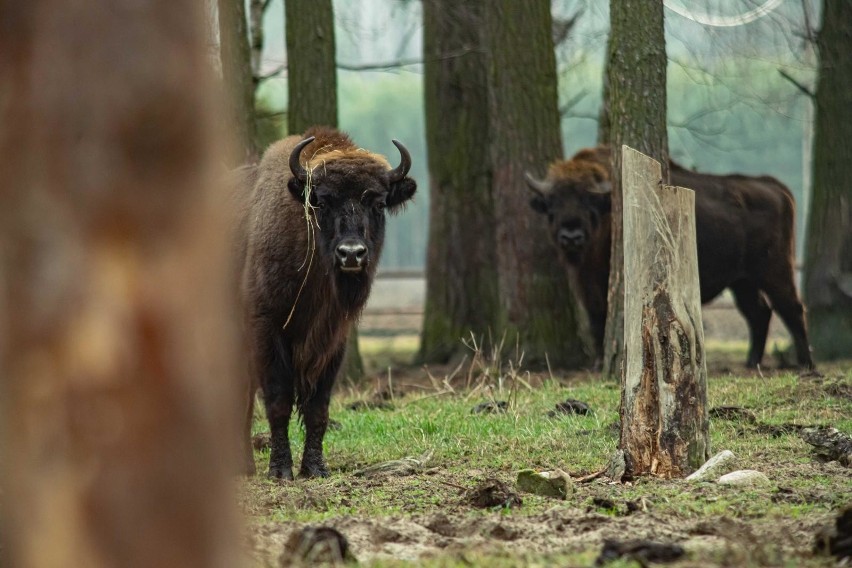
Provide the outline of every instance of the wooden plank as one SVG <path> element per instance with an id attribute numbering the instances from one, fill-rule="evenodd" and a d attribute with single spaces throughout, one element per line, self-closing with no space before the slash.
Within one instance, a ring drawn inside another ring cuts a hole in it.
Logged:
<path id="1" fill-rule="evenodd" d="M 627 475 L 653 474 L 664 477 L 681 477 L 699 467 L 709 455 L 709 438 L 706 402 L 706 371 L 697 260 L 694 192 L 685 188 L 661 185 L 660 163 L 623 145 L 624 210 L 625 340 L 626 353 L 622 379 L 622 426 L 620 448 L 624 451 Z"/>

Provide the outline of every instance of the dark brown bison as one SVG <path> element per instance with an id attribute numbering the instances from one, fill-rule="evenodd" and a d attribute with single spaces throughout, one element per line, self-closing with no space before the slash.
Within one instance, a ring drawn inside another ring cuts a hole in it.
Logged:
<path id="1" fill-rule="evenodd" d="M 790 190 L 777 180 L 769 176 L 713 175 L 693 172 L 671 162 L 671 184 L 695 190 L 698 259 L 701 299 L 706 304 L 727 288 L 732 291 L 737 307 L 747 321 L 750 333 L 750 347 L 746 365 L 753 368 L 760 363 L 764 352 L 770 318 L 773 308 L 780 316 L 793 337 L 799 365 L 809 368 L 813 367 L 807 335 L 803 305 L 798 296 L 794 281 L 794 230 L 795 204 Z M 544 181 L 527 176 L 527 183 L 534 193 L 530 203 L 534 210 L 547 216 L 550 234 L 574 280 L 578 281 L 596 344 L 602 348 L 607 310 L 607 292 L 610 262 L 611 223 L 610 206 L 610 151 L 606 146 L 579 151 L 572 159 L 553 162 Z"/>
<path id="2" fill-rule="evenodd" d="M 384 157 L 356 147 L 347 135 L 332 129 L 318 127 L 307 131 L 303 137 L 289 137 L 269 147 L 258 166 L 244 170 L 244 185 L 253 188 L 243 207 L 238 229 L 238 258 L 241 270 L 240 289 L 252 378 L 245 426 L 247 467 L 253 472 L 254 465 L 248 440 L 255 384 L 261 387 L 271 434 L 270 477 L 293 479 L 292 459 L 287 430 L 294 406 L 301 415 L 305 428 L 305 441 L 300 473 L 303 477 L 328 476 L 323 453 L 323 440 L 328 423 L 328 409 L 332 387 L 344 356 L 348 331 L 366 303 L 383 245 L 386 213 L 396 211 L 415 194 L 416 182 L 407 176 L 412 161 L 404 145 L 393 140 L 401 155 L 401 164 L 393 170 Z"/>

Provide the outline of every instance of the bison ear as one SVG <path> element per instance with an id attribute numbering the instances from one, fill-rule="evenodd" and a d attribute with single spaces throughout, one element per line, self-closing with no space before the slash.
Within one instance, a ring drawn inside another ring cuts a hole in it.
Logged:
<path id="1" fill-rule="evenodd" d="M 392 213 L 397 212 L 406 202 L 412 198 L 416 191 L 416 183 L 411 177 L 405 177 L 400 180 L 391 183 L 386 198 L 386 208 Z"/>
<path id="2" fill-rule="evenodd" d="M 543 195 L 539 194 L 535 194 L 529 203 L 532 209 L 538 213 L 544 214 L 548 214 L 548 204 L 547 200 Z"/>
<path id="3" fill-rule="evenodd" d="M 291 193 L 295 199 L 301 203 L 304 203 L 305 197 L 304 188 L 305 190 L 305 185 L 302 181 L 295 177 L 291 177 L 288 183 L 288 188 Z"/>

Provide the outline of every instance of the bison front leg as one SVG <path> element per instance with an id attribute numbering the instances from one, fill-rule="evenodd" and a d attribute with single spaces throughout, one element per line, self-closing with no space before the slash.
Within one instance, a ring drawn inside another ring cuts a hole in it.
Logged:
<path id="1" fill-rule="evenodd" d="M 288 434 L 288 429 L 294 402 L 294 375 L 289 346 L 286 345 L 278 330 L 274 330 L 271 326 L 258 323 L 255 327 L 254 359 L 258 382 L 262 389 L 266 413 L 270 429 L 271 448 L 268 477 L 293 480 L 293 463 Z"/>
<path id="2" fill-rule="evenodd" d="M 300 409 L 305 427 L 305 442 L 303 456 L 299 475 L 303 478 L 325 477 L 329 475 L 323 452 L 323 441 L 329 421 L 329 406 L 332 388 L 343 359 L 344 349 L 341 349 L 334 357 L 323 373 L 313 392 L 300 402 Z"/>

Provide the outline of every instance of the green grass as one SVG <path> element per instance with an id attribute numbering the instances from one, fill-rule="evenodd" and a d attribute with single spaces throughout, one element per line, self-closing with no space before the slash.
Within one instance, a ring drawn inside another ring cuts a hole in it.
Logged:
<path id="1" fill-rule="evenodd" d="M 737 455 L 740 468 L 757 469 L 769 475 L 773 487 L 748 489 L 642 477 L 631 484 L 608 484 L 601 480 L 575 485 L 575 491 L 564 501 L 526 494 L 521 509 L 494 511 L 473 509 L 465 501 L 465 492 L 487 478 L 496 478 L 512 485 L 519 469 L 562 469 L 577 477 L 603 468 L 616 447 L 619 394 L 617 386 L 586 375 L 534 380 L 535 388 L 483 381 L 475 392 L 447 392 L 423 379 L 404 395 L 396 392 L 392 410 L 348 411 L 346 404 L 372 393 L 344 392 L 332 399 L 331 416 L 342 428 L 328 432 L 325 443 L 330 479 L 278 483 L 259 476 L 245 484 L 244 501 L 255 525 L 286 531 L 302 524 L 359 522 L 399 524 L 407 519 L 418 524 L 437 514 L 447 514 L 460 525 L 471 526 L 476 539 L 452 537 L 454 553 L 440 553 L 441 544 L 421 562 L 428 566 L 487 565 L 500 566 L 533 565 L 592 566 L 601 536 L 593 531 L 588 544 L 548 545 L 521 547 L 496 541 L 495 549 L 476 531 L 496 519 L 522 526 L 552 526 L 548 515 L 580 515 L 582 522 L 602 523 L 604 536 L 609 522 L 626 536 L 642 537 L 646 523 L 659 523 L 666 535 L 707 520 L 732 519 L 754 533 L 721 537 L 727 544 L 709 553 L 693 553 L 683 565 L 751 565 L 830 566 L 829 561 L 809 555 L 813 526 L 826 523 L 835 510 L 852 501 L 852 475 L 848 469 L 815 461 L 808 446 L 795 433 L 773 437 L 758 432 L 753 425 L 721 419 L 710 422 L 713 452 L 728 448 Z M 801 378 L 792 372 L 711 375 L 708 386 L 709 407 L 728 405 L 748 408 L 762 424 L 831 425 L 849 434 L 852 430 L 852 364 L 824 368 L 825 379 Z M 432 453 L 423 470 L 403 477 L 364 478 L 353 475 L 367 465 Z M 592 415 L 548 417 L 547 412 L 566 397 L 582 400 L 593 409 Z M 511 401 L 505 414 L 470 414 L 473 405 L 491 399 Z M 295 420 L 290 430 L 295 462 L 299 463 L 304 430 Z M 599 510 L 591 505 L 596 496 L 614 501 L 616 510 Z M 626 516 L 626 502 L 644 502 L 648 511 Z M 387 554 L 367 558 L 377 566 L 398 566 Z M 268 466 L 267 450 L 256 452 L 259 472 Z M 535 532 L 523 527 L 523 538 L 537 543 Z M 389 550 L 398 545 L 373 544 L 366 549 Z M 266 430 L 259 416 L 255 430 Z M 750 547 L 748 541 L 757 539 L 764 544 Z"/>

